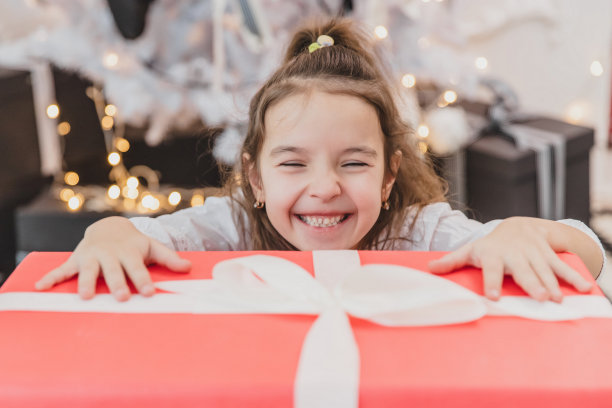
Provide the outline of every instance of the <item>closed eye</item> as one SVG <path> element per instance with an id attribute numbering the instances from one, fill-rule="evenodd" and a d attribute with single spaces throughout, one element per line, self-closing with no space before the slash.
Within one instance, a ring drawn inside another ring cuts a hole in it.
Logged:
<path id="1" fill-rule="evenodd" d="M 362 162 L 350 162 L 342 164 L 343 167 L 356 167 L 369 166 L 369 164 Z"/>
<path id="2" fill-rule="evenodd" d="M 279 166 L 288 167 L 302 167 L 306 166 L 302 163 L 296 162 L 282 162 L 284 163 L 280 163 Z"/>

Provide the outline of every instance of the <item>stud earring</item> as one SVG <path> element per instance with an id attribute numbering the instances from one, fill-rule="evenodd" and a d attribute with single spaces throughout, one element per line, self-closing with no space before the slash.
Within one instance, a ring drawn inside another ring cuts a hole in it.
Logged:
<path id="1" fill-rule="evenodd" d="M 390 205 L 388 201 L 389 200 L 384 200 L 381 204 L 382 209 L 387 210 L 389 210 L 390 206 Z"/>
<path id="2" fill-rule="evenodd" d="M 257 209 L 263 209 L 265 204 L 264 202 L 256 201 L 255 201 L 253 205 L 254 208 Z"/>

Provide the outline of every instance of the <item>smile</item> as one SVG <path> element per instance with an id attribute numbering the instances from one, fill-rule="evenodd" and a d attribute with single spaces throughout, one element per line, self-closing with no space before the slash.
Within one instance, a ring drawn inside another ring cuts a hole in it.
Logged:
<path id="1" fill-rule="evenodd" d="M 336 226 L 347 219 L 349 215 L 345 214 L 346 215 L 340 215 L 331 217 L 323 216 L 315 216 L 297 215 L 300 220 L 306 224 L 315 227 L 323 228 Z"/>

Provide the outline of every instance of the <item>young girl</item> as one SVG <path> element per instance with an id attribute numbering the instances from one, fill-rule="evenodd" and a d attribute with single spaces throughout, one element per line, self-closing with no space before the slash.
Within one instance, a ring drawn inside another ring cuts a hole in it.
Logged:
<path id="1" fill-rule="evenodd" d="M 42 278 L 35 287 L 43 290 L 78 274 L 79 293 L 83 299 L 94 297 L 97 278 L 101 273 L 117 300 L 129 299 L 128 278 L 143 296 L 151 296 L 155 291 L 145 264 L 156 262 L 178 272 L 188 271 L 191 265 L 173 251 L 216 250 L 272 250 L 383 249 L 427 251 L 456 251 L 430 264 L 430 270 L 441 274 L 469 264 L 483 269 L 485 294 L 492 299 L 498 299 L 504 274 L 509 274 L 532 297 L 539 300 L 561 301 L 558 277 L 582 291 L 589 291 L 591 284 L 560 260 L 554 252 L 571 251 L 580 256 L 595 278 L 602 271 L 603 250 L 592 230 L 572 219 L 559 222 L 518 217 L 484 224 L 468 219 L 445 202 L 445 188 L 428 162 L 421 158 L 412 141 L 412 130 L 401 120 L 390 85 L 368 37 L 347 20 L 335 20 L 296 32 L 282 65 L 251 100 L 248 131 L 242 149 L 242 165 L 228 179 L 226 196 L 208 198 L 203 206 L 187 209 L 153 219 L 111 217 L 92 224 L 68 261 Z"/>

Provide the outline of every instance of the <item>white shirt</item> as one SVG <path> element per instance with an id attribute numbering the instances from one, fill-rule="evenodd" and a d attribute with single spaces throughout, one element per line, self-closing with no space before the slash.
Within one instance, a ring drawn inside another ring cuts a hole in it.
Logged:
<path id="1" fill-rule="evenodd" d="M 203 205 L 182 210 L 155 218 L 137 217 L 131 219 L 132 223 L 143 233 L 159 241 L 168 247 L 177 251 L 220 251 L 251 250 L 250 243 L 243 241 L 243 235 L 238 229 L 232 210 L 232 200 L 228 197 L 208 197 Z M 407 216 L 400 231 L 400 236 L 409 238 L 409 240 L 395 240 L 390 248 L 384 249 L 415 251 L 452 251 L 491 232 L 502 220 L 495 220 L 484 224 L 466 217 L 462 212 L 452 209 L 448 203 L 441 202 L 428 205 L 423 208 L 412 231 L 409 230 L 414 216 Z M 605 264 L 605 252 L 599 240 L 592 230 L 580 221 L 567 219 L 559 221 L 582 231 L 591 237 L 600 247 Z M 603 269 L 596 281 L 602 279 Z"/>

